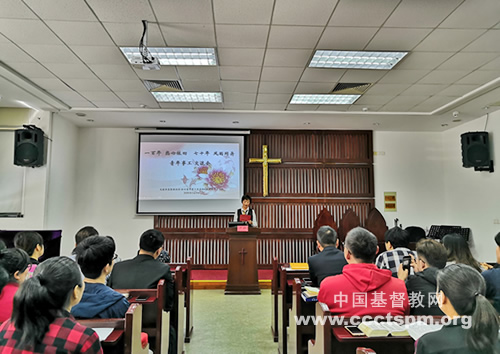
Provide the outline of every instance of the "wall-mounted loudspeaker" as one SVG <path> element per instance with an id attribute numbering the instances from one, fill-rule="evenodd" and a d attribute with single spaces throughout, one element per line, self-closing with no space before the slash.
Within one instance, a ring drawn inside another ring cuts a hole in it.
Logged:
<path id="1" fill-rule="evenodd" d="M 488 132 L 469 132 L 461 135 L 462 157 L 463 167 L 468 168 L 473 166 L 476 171 L 486 171 L 493 172 L 493 162 L 490 158 L 489 139 Z"/>
<path id="2" fill-rule="evenodd" d="M 26 129 L 19 129 L 15 131 L 14 161 L 14 164 L 19 166 L 38 167 L 44 165 L 45 161 L 45 149 L 44 132 L 40 129 L 29 125 L 30 128 Z"/>

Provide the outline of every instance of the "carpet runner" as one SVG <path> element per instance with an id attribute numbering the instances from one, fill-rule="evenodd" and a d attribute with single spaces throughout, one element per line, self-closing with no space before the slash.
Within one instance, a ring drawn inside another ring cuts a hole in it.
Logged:
<path id="1" fill-rule="evenodd" d="M 191 276 L 193 289 L 224 289 L 226 284 L 227 276 L 227 270 L 192 270 Z M 268 269 L 262 269 L 258 271 L 259 284 L 261 289 L 271 289 L 272 274 L 272 270 Z"/>

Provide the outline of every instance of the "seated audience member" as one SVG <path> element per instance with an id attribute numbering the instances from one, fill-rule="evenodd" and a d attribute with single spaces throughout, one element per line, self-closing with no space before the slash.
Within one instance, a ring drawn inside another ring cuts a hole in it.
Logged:
<path id="1" fill-rule="evenodd" d="M 409 271 L 402 269 L 402 263 L 398 271 L 398 278 L 406 281 L 406 286 L 409 298 L 411 315 L 431 315 L 442 316 L 443 314 L 437 303 L 436 294 L 437 275 L 438 271 L 446 266 L 447 256 L 446 250 L 442 244 L 435 240 L 429 239 L 421 239 L 416 246 L 417 259 L 413 259 L 411 266 L 414 268 L 414 275 L 408 275 Z"/>
<path id="2" fill-rule="evenodd" d="M 39 259 L 44 253 L 44 244 L 42 236 L 38 233 L 33 231 L 24 231 L 16 234 L 14 238 L 14 243 L 15 247 L 24 250 L 30 257 L 30 265 L 28 268 L 28 273 L 27 278 L 30 278 L 33 274 L 36 268 L 39 263 Z"/>
<path id="3" fill-rule="evenodd" d="M 486 296 L 493 304 L 498 313 L 500 314 L 500 268 L 492 268 L 494 269 L 485 270 L 482 274 L 486 282 L 487 289 L 486 292 Z M 500 263 L 500 232 L 495 236 L 496 248 L 496 253 L 497 263 Z"/>
<path id="4" fill-rule="evenodd" d="M 133 259 L 123 261 L 115 265 L 110 277 L 109 282 L 110 287 L 117 289 L 144 289 L 148 288 L 155 289 L 160 279 L 166 279 L 167 295 L 167 305 L 171 307 L 173 295 L 173 280 L 169 265 L 156 261 L 163 247 L 164 241 L 164 235 L 158 230 L 151 229 L 144 232 L 140 237 L 139 254 Z"/>
<path id="5" fill-rule="evenodd" d="M 358 227 L 348 232 L 344 246 L 344 256 L 348 263 L 343 269 L 342 274 L 325 278 L 321 284 L 318 296 L 318 301 L 327 304 L 332 314 L 349 316 L 380 315 L 385 315 L 389 313 L 393 315 L 404 315 L 409 313 L 409 307 L 408 296 L 404 282 L 399 279 L 394 278 L 389 270 L 377 268 L 373 263 L 378 250 L 377 239 L 372 233 L 365 229 Z"/>
<path id="6" fill-rule="evenodd" d="M 165 239 L 162 233 L 157 230 L 151 229 L 144 232 L 140 237 L 139 254 L 133 259 L 123 261 L 115 265 L 113 270 L 109 279 L 109 284 L 112 288 L 119 289 L 137 289 L 156 288 L 159 280 L 165 279 L 166 287 L 166 297 L 164 307 L 169 309 L 173 304 L 174 286 L 170 266 L 157 260 L 162 250 Z M 176 341 L 177 335 L 174 328 L 171 325 L 169 340 L 169 354 L 176 354 Z"/>
<path id="7" fill-rule="evenodd" d="M 453 233 L 445 235 L 442 241 L 445 248 L 447 249 L 448 259 L 447 265 L 452 264 L 465 264 L 470 266 L 480 272 L 483 270 L 480 265 L 480 264 L 472 255 L 468 244 L 464 237 L 458 234 Z"/>
<path id="8" fill-rule="evenodd" d="M 81 242 L 85 239 L 92 236 L 96 236 L 100 234 L 99 233 L 94 227 L 90 226 L 86 226 L 82 228 L 75 234 L 75 249 L 73 249 L 72 254 L 68 257 L 76 261 L 76 256 L 75 252 L 76 248 L 79 244 Z"/>
<path id="9" fill-rule="evenodd" d="M 71 314 L 77 318 L 117 318 L 124 317 L 129 305 L 129 303 L 123 295 L 106 286 L 106 276 L 111 273 L 114 264 L 115 246 L 114 240 L 108 236 L 91 236 L 79 243 L 75 250 L 80 268 L 84 276 L 85 288 L 81 301 L 72 308 Z"/>
<path id="10" fill-rule="evenodd" d="M 91 226 L 85 226 L 80 229 L 75 235 L 75 248 L 81 242 L 85 239 L 92 236 L 98 236 L 99 234 L 98 230 Z"/>
<path id="11" fill-rule="evenodd" d="M 171 258 L 169 254 L 166 250 L 162 250 L 160 254 L 157 258 L 157 261 L 164 263 L 168 263 L 167 264 L 171 262 Z"/>
<path id="12" fill-rule="evenodd" d="M 0 324 L 11 317 L 13 306 L 13 298 L 19 287 L 24 281 L 28 272 L 29 258 L 26 252 L 20 249 L 14 248 L 0 250 Z"/>
<path id="13" fill-rule="evenodd" d="M 408 247 L 409 243 L 409 232 L 399 227 L 394 227 L 386 231 L 385 236 L 385 243 L 386 251 L 377 256 L 375 263 L 379 269 L 387 269 L 391 271 L 393 276 L 397 278 L 397 272 L 404 256 L 415 255 Z"/>
<path id="14" fill-rule="evenodd" d="M 38 266 L 33 277 L 26 280 L 14 297 L 14 307 L 11 320 L 4 322 L 0 327 L 0 352 L 19 353 L 81 353 L 90 354 L 103 352 L 97 334 L 91 329 L 81 325 L 70 315 L 71 308 L 79 302 L 84 290 L 84 285 L 79 267 L 76 263 L 67 257 L 55 257 L 46 260 Z"/>
<path id="15" fill-rule="evenodd" d="M 438 272 L 437 281 L 438 301 L 441 309 L 452 321 L 438 331 L 425 334 L 417 341 L 416 354 L 443 353 L 453 353 L 468 354 L 479 353 L 483 354 L 500 352 L 500 345 L 498 336 L 499 330 L 499 320 L 496 311 L 485 297 L 486 285 L 484 280 L 478 272 L 470 266 L 462 264 L 455 264 L 446 267 Z"/>
<path id="16" fill-rule="evenodd" d="M 319 286 L 323 279 L 329 276 L 341 274 L 343 268 L 347 263 L 343 253 L 338 248 L 339 242 L 336 231 L 329 226 L 321 226 L 317 232 L 317 239 L 316 243 L 320 253 L 312 256 L 308 260 L 310 276 L 313 286 Z"/>

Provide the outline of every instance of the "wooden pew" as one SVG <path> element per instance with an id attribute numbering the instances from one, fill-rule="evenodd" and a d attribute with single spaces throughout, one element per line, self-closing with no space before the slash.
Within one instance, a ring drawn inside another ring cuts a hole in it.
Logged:
<path id="1" fill-rule="evenodd" d="M 280 290 L 280 285 L 279 266 L 282 265 L 278 263 L 278 258 L 274 256 L 272 263 L 272 284 L 271 288 L 272 302 L 272 312 L 271 329 L 273 336 L 274 342 L 278 342 L 279 338 L 278 332 L 279 332 L 278 328 L 278 324 L 279 310 L 278 306 Z"/>
<path id="2" fill-rule="evenodd" d="M 187 257 L 186 263 L 170 263 L 171 269 L 173 272 L 180 265 L 182 272 L 182 284 L 184 295 L 185 320 L 184 341 L 185 343 L 189 343 L 192 335 L 193 329 L 193 296 L 194 292 L 191 283 L 192 259 L 191 257 Z"/>
<path id="3" fill-rule="evenodd" d="M 289 264 L 284 264 L 279 267 L 280 291 L 278 298 L 278 344 L 279 342 L 278 349 L 281 354 L 287 354 L 288 352 L 287 346 L 288 338 L 288 331 L 290 312 L 292 308 L 292 288 L 295 277 L 300 279 L 309 277 L 309 271 L 301 269 L 295 270 L 290 269 Z"/>
<path id="4" fill-rule="evenodd" d="M 184 353 L 184 338 L 183 331 L 184 333 L 185 298 L 184 294 L 185 289 L 183 285 L 183 273 L 181 267 L 177 266 L 173 275 L 174 279 L 174 295 L 172 308 L 170 318 L 170 325 L 175 329 L 176 337 L 177 353 L 180 354 Z"/>
<path id="5" fill-rule="evenodd" d="M 142 347 L 141 338 L 142 316 L 142 305 L 138 304 L 131 304 L 125 315 L 125 318 L 97 319 L 82 319 L 77 321 L 86 327 L 97 328 L 113 328 L 113 331 L 107 338 L 101 339 L 101 343 L 104 353 L 109 354 L 119 353 L 130 354 L 147 354 L 149 351 L 149 344 L 144 348 Z"/>
<path id="6" fill-rule="evenodd" d="M 320 323 L 316 326 L 315 339 L 308 342 L 308 354 L 341 353 L 354 353 L 357 347 L 369 347 L 378 353 L 389 354 L 413 354 L 415 350 L 413 338 L 409 336 L 399 337 L 374 337 L 352 336 L 343 326 L 349 324 L 349 318 L 346 317 L 343 324 L 338 324 L 333 325 L 327 320 L 324 325 Z M 328 318 L 333 317 L 326 304 L 316 302 L 316 316 L 324 316 Z M 439 323 L 445 316 L 431 316 L 434 323 Z"/>
<path id="7" fill-rule="evenodd" d="M 314 323 L 297 325 L 295 321 L 295 316 L 299 317 L 302 316 L 314 316 L 317 300 L 311 301 L 305 301 L 302 297 L 302 281 L 298 278 L 294 278 L 293 285 L 292 308 L 290 314 L 290 319 L 288 332 L 288 346 L 287 350 L 291 353 L 306 354 L 308 350 L 307 346 L 310 339 L 314 339 L 315 335 L 315 328 Z"/>
<path id="8" fill-rule="evenodd" d="M 161 279 L 158 284 L 156 289 L 114 289 L 117 291 L 124 294 L 128 294 L 128 299 L 130 303 L 138 303 L 143 305 L 142 327 L 142 331 L 147 333 L 150 338 L 155 337 L 155 353 L 168 354 L 168 349 L 169 337 L 170 333 L 169 328 L 170 318 L 171 314 L 164 308 L 166 293 L 166 287 L 165 280 Z M 147 300 L 136 300 L 141 297 L 147 297 Z M 174 290 L 174 298 L 176 292 Z"/>

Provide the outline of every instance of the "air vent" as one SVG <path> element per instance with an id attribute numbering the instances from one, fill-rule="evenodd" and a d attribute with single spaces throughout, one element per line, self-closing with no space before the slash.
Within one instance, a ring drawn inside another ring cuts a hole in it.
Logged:
<path id="1" fill-rule="evenodd" d="M 148 91 L 153 92 L 175 92 L 184 91 L 180 81 L 176 80 L 146 80 L 145 79 L 144 84 L 148 90 Z"/>
<path id="2" fill-rule="evenodd" d="M 338 83 L 334 88 L 331 93 L 340 94 L 362 94 L 373 84 L 369 83 Z"/>

